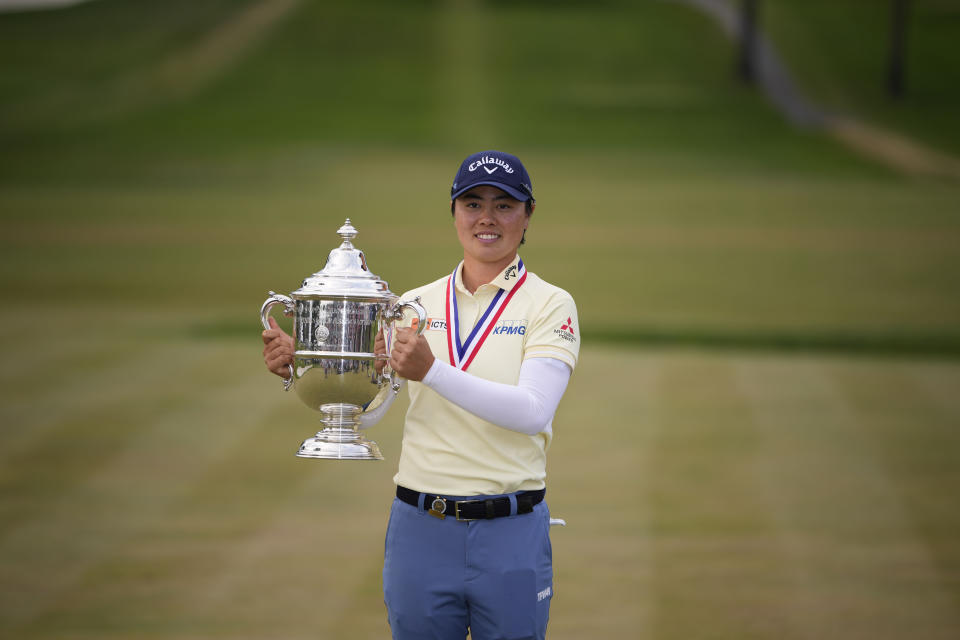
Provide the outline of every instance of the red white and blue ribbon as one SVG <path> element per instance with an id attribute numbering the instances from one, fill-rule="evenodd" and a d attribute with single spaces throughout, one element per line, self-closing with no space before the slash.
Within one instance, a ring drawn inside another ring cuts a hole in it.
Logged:
<path id="1" fill-rule="evenodd" d="M 516 273 L 517 281 L 509 292 L 501 288 L 497 293 L 464 342 L 460 340 L 459 319 L 455 283 L 456 269 L 448 279 L 446 291 L 446 325 L 449 360 L 453 366 L 465 371 L 470 365 L 515 293 L 521 288 L 526 278 L 526 270 L 522 260 L 519 260 Z"/>

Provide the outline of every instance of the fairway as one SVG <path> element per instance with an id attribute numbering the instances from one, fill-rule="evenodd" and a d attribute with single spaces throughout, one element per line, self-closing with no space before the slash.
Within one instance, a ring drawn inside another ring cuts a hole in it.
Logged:
<path id="1" fill-rule="evenodd" d="M 390 637 L 380 585 L 385 532 L 407 396 L 370 433 L 387 458 L 380 463 L 302 460 L 293 454 L 319 427 L 318 418 L 264 370 L 257 312 L 270 289 L 287 295 L 323 265 L 344 219 L 351 217 L 370 268 L 397 294 L 449 273 L 462 255 L 449 214 L 449 186 L 459 160 L 474 151 L 499 147 L 524 159 L 538 200 L 521 254 L 530 271 L 568 290 L 576 300 L 584 349 L 553 426 L 546 496 L 553 514 L 570 524 L 552 531 L 556 576 L 548 637 L 739 640 L 952 640 L 960 634 L 960 188 L 955 180 L 900 175 L 816 131 L 793 129 L 759 93 L 733 79 L 734 48 L 706 16 L 679 2 L 326 2 L 302 0 L 98 0 L 60 11 L 0 15 L 0 439 L 0 636 L 22 640 L 379 639 Z M 769 32 L 812 96 L 950 153 L 957 149 L 955 74 L 960 67 L 956 10 L 940 0 L 917 0 L 917 59 L 938 61 L 911 76 L 918 91 L 898 106 L 889 104 L 869 85 L 878 44 L 859 45 L 886 23 L 868 3 L 842 2 L 843 21 L 830 21 L 823 3 L 782 0 L 769 10 Z"/>
<path id="2" fill-rule="evenodd" d="M 570 525 L 552 529 L 557 577 L 550 638 L 617 637 L 820 638 L 953 638 L 959 630 L 956 587 L 958 514 L 954 497 L 960 486 L 957 468 L 960 366 L 950 363 L 682 351 L 618 351 L 588 347 L 556 421 L 549 471 L 551 511 Z M 2 443 L 3 522 L 0 532 L 0 619 L 4 636 L 23 638 L 383 638 L 388 634 L 380 588 L 382 549 L 404 401 L 371 433 L 388 458 L 382 463 L 307 461 L 292 456 L 300 440 L 316 430 L 316 417 L 262 370 L 255 341 L 167 338 L 144 345 L 141 327 L 189 321 L 173 314 L 87 313 L 71 315 L 71 325 L 92 341 L 48 340 L 41 360 L 58 362 L 39 386 L 5 366 Z M 108 339 L 94 329 L 106 321 L 120 328 Z M 4 327 L 23 327 L 26 321 L 4 313 Z M 49 318 L 33 324 L 46 334 L 58 324 Z M 73 375 L 77 362 L 85 362 L 83 376 Z"/>
<path id="3" fill-rule="evenodd" d="M 949 356 L 960 316 L 952 289 L 960 256 L 955 187 L 858 176 L 714 174 L 693 157 L 654 167 L 643 153 L 592 157 L 591 191 L 570 187 L 570 166 L 582 166 L 583 153 L 533 155 L 543 193 L 523 258 L 546 278 L 564 282 L 578 299 L 585 349 L 556 421 L 549 468 L 549 506 L 571 525 L 553 532 L 557 576 L 549 637 L 752 638 L 953 638 L 960 630 L 958 476 L 960 364 Z M 4 293 L 19 304 L 4 310 L 0 330 L 4 352 L 0 444 L 0 631 L 17 638 L 383 638 L 388 634 L 380 587 L 383 541 L 405 398 L 372 434 L 388 458 L 384 463 L 305 462 L 292 454 L 317 429 L 317 418 L 262 369 L 257 311 L 269 288 L 288 293 L 307 274 L 321 267 L 344 215 L 353 217 L 371 268 L 399 292 L 456 262 L 444 206 L 418 196 L 448 178 L 440 153 L 404 154 L 417 170 L 395 170 L 376 193 L 355 190 L 345 175 L 387 173 L 391 152 L 290 154 L 165 168 L 126 184 L 46 188 L 24 183 L 1 191 Z M 817 350 L 826 337 L 866 347 L 868 355 L 849 357 Z M 731 334 L 754 351 L 698 351 Z M 774 351 L 764 337 L 793 337 L 812 351 Z M 870 337 L 905 339 L 905 351 L 890 350 Z M 382 207 L 380 192 L 415 206 Z M 437 223 L 412 227 L 425 210 Z"/>
<path id="4" fill-rule="evenodd" d="M 763 169 L 747 164 L 717 168 L 710 157 L 680 155 L 672 159 L 644 152 L 566 150 L 550 153 L 533 151 L 526 163 L 537 167 L 538 209 L 531 222 L 523 259 L 548 280 L 560 282 L 575 295 L 586 334 L 612 342 L 744 340 L 748 342 L 819 344 L 932 353 L 960 353 L 960 297 L 953 295 L 960 267 L 960 185 L 915 181 L 857 171 Z M 405 151 L 399 164 L 395 150 L 292 149 L 152 162 L 116 182 L 91 178 L 87 184 L 48 186 L 27 181 L 0 188 L 1 274 L 6 294 L 42 304 L 53 294 L 64 305 L 131 305 L 195 310 L 197 329 L 213 333 L 257 330 L 250 308 L 262 302 L 267 290 L 291 292 L 305 276 L 321 268 L 345 217 L 351 217 L 360 234 L 356 243 L 370 255 L 370 267 L 400 293 L 444 272 L 459 259 L 444 192 L 451 175 L 447 153 Z M 367 175 L 377 175 L 377 189 L 363 189 L 357 182 Z"/>

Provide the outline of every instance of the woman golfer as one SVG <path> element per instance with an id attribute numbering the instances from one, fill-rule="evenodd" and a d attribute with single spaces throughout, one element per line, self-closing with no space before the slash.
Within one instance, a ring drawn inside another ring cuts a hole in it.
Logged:
<path id="1" fill-rule="evenodd" d="M 469 629 L 473 640 L 544 639 L 553 589 L 548 507 L 545 501 L 546 453 L 552 438 L 552 419 L 579 355 L 579 326 L 572 296 L 530 272 L 518 254 L 535 207 L 530 178 L 517 157 L 495 150 L 470 155 L 458 169 L 451 191 L 451 210 L 464 259 L 449 275 L 401 296 L 405 301 L 419 296 L 430 320 L 419 338 L 411 328 L 398 330 L 388 363 L 409 381 L 410 404 L 405 421 L 396 492 L 386 536 L 383 582 L 390 626 L 395 640 L 462 640 Z M 293 340 L 277 328 L 264 331 L 266 366 L 284 377 L 293 358 Z"/>

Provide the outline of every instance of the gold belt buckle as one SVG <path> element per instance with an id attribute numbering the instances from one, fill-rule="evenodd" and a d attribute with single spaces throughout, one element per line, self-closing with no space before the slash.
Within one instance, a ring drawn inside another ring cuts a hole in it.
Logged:
<path id="1" fill-rule="evenodd" d="M 461 518 L 460 513 L 460 507 L 462 504 L 466 504 L 484 502 L 483 500 L 470 500 L 466 501 L 458 501 L 454 503 L 456 520 L 461 521 L 468 522 L 472 521 L 479 520 L 479 518 Z"/>

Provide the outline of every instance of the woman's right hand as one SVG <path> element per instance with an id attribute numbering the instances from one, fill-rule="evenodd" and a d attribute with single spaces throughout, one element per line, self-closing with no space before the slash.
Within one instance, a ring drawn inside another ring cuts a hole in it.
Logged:
<path id="1" fill-rule="evenodd" d="M 283 378 L 290 377 L 289 367 L 294 361 L 294 341 L 292 337 L 280 329 L 275 319 L 271 316 L 268 320 L 271 328 L 262 332 L 262 339 L 265 345 L 263 352 L 265 365 L 271 372 Z"/>

